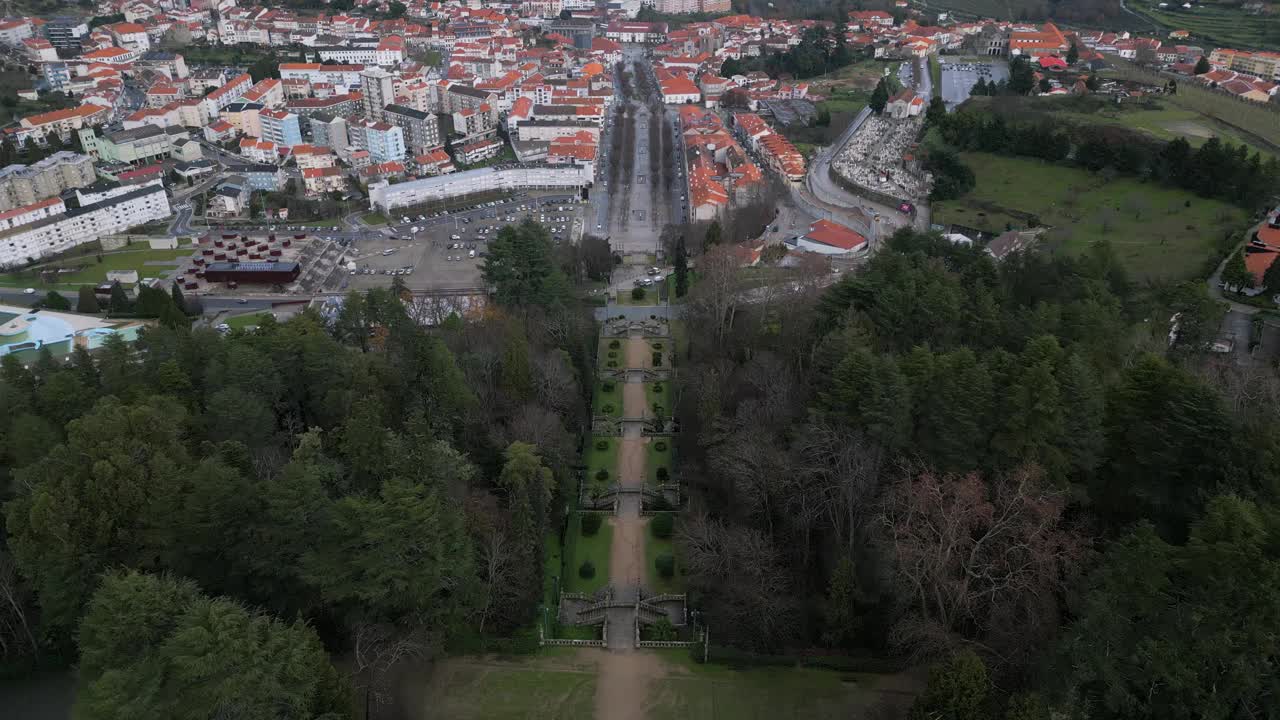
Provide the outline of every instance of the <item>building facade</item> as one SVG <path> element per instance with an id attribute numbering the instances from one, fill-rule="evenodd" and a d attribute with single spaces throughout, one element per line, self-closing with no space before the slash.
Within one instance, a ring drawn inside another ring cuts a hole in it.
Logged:
<path id="1" fill-rule="evenodd" d="M 441 145 L 441 140 L 438 120 L 434 115 L 401 105 L 392 104 L 385 107 L 383 111 L 384 122 L 401 128 L 406 146 L 413 154 L 420 154 Z"/>
<path id="2" fill-rule="evenodd" d="M 21 265 L 152 221 L 169 217 L 171 213 L 166 192 L 161 184 L 157 183 L 134 188 L 125 193 L 77 208 L 69 209 L 64 213 L 12 229 L 0 232 L 0 266 L 9 267 Z"/>
<path id="3" fill-rule="evenodd" d="M 391 74 L 379 68 L 367 68 L 360 73 L 362 97 L 361 101 L 365 116 L 369 119 L 379 121 L 383 119 L 383 108 L 395 101 L 393 78 Z"/>

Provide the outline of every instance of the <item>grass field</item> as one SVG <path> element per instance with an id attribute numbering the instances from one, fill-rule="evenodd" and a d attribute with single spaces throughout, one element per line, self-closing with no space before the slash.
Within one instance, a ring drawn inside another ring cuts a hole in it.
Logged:
<path id="1" fill-rule="evenodd" d="M 1088 112 L 1071 109 L 1077 100 L 1069 98 L 1041 98 L 1033 100 L 1038 106 L 1049 111 L 1053 118 L 1084 124 L 1102 124 L 1138 130 L 1161 140 L 1170 140 L 1182 136 L 1194 147 L 1198 147 L 1213 136 L 1227 142 L 1247 145 L 1253 150 L 1273 155 L 1271 148 L 1233 127 L 1203 113 L 1178 105 L 1171 99 L 1150 99 L 1140 102 L 1132 102 L 1121 105 L 1091 106 Z"/>
<path id="2" fill-rule="evenodd" d="M 1244 49 L 1270 49 L 1280 43 L 1280 31 L 1273 26 L 1278 22 L 1273 15 L 1256 15 L 1243 12 L 1237 7 L 1229 7 L 1225 5 L 1201 4 L 1191 11 L 1171 8 L 1160 8 L 1150 0 L 1129 4 L 1131 9 L 1170 29 L 1183 29 L 1191 32 L 1193 41 L 1210 41 L 1215 44 Z"/>
<path id="3" fill-rule="evenodd" d="M 593 593 L 608 584 L 610 559 L 610 548 L 612 540 L 612 527 L 605 520 L 594 536 L 583 536 L 581 532 L 581 513 L 574 513 L 570 516 L 566 532 L 564 577 L 563 584 L 564 590 L 572 592 Z M 582 578 L 579 573 L 580 567 L 589 560 L 595 567 L 595 575 L 589 579 Z"/>
<path id="4" fill-rule="evenodd" d="M 641 713 L 649 720 L 846 720 L 871 716 L 868 710 L 884 702 L 903 711 L 921 685 L 915 677 L 904 675 L 875 675 L 780 667 L 740 670 L 717 664 L 695 664 L 685 650 L 646 651 L 653 661 L 644 665 L 648 677 L 638 677 L 636 682 L 648 686 Z M 412 720 L 583 720 L 596 716 L 596 667 L 606 654 L 597 649 L 545 648 L 535 656 L 514 660 L 467 656 L 439 662 L 417 695 Z"/>
<path id="5" fill-rule="evenodd" d="M 105 282 L 107 271 L 137 271 L 140 277 L 155 277 L 174 268 L 145 264 L 149 262 L 173 262 L 190 256 L 192 251 L 189 246 L 175 250 L 125 250 L 103 254 L 101 263 L 93 255 L 79 256 L 49 263 L 29 269 L 0 274 L 0 286 L 33 286 L 39 288 L 40 275 L 42 271 L 54 268 L 75 268 L 74 272 L 63 272 L 58 274 L 53 284 L 57 286 L 75 286 Z"/>
<path id="6" fill-rule="evenodd" d="M 225 322 L 233 329 L 243 329 L 260 325 L 267 318 L 272 317 L 270 313 L 252 313 L 228 318 Z"/>
<path id="7" fill-rule="evenodd" d="M 587 488 L 596 488 L 603 490 L 617 481 L 618 453 L 619 438 L 592 435 L 588 442 L 587 450 L 584 454 L 583 463 L 586 467 L 586 473 L 583 482 Z M 602 481 L 596 479 L 596 473 L 602 469 L 609 471 L 608 478 Z M 606 450 L 596 450 L 596 444 L 600 440 L 608 444 Z"/>
<path id="8" fill-rule="evenodd" d="M 368 212 L 361 216 L 362 222 L 369 225 L 384 225 L 389 222 L 388 218 L 382 212 Z"/>
<path id="9" fill-rule="evenodd" d="M 621 417 L 623 409 L 622 384 L 611 380 L 597 382 L 593 399 L 593 414 Z M 606 385 L 613 389 L 606 391 Z"/>
<path id="10" fill-rule="evenodd" d="M 653 485 L 658 484 L 657 475 L 658 468 L 666 467 L 671 474 L 673 458 L 672 438 L 657 437 L 646 444 L 646 462 L 645 483 Z M 665 449 L 658 450 L 660 442 Z"/>
<path id="11" fill-rule="evenodd" d="M 1241 227 L 1247 219 L 1244 211 L 1221 202 L 1199 198 L 1186 192 L 1124 178 L 1108 182 L 1083 170 L 1046 164 L 1039 161 L 969 152 L 961 155 L 978 179 L 974 191 L 959 200 L 934 203 L 934 223 L 954 223 L 997 233 L 1009 226 L 1026 227 L 1022 212 L 1037 216 L 1041 224 L 1053 227 L 1041 241 L 1041 248 L 1050 252 L 1080 253 L 1096 240 L 1108 239 L 1134 280 L 1171 280 L 1195 277 L 1223 233 Z"/>
<path id="12" fill-rule="evenodd" d="M 578 651 L 570 648 L 545 648 L 538 656 L 522 661 L 505 662 L 486 658 L 462 658 L 441 663 L 433 673 L 413 716 L 418 720 L 580 720 L 593 717 L 596 685 L 595 662 L 573 662 Z"/>
<path id="13" fill-rule="evenodd" d="M 655 537 L 652 531 L 652 518 L 646 526 L 645 533 L 646 586 L 657 593 L 668 594 L 684 592 L 683 569 L 680 559 L 675 553 L 673 541 L 669 538 L 663 539 Z M 671 578 L 663 578 L 656 568 L 656 561 L 659 555 L 670 554 L 675 558 L 675 572 Z M 675 519 L 679 522 L 678 514 Z"/>
<path id="14" fill-rule="evenodd" d="M 602 339 L 598 345 L 598 349 L 597 366 L 599 370 L 622 368 L 625 352 L 623 346 L 623 340 L 615 338 L 613 339 Z M 615 362 L 614 366 L 610 368 L 608 362 Z M 617 343 L 617 347 L 613 347 L 613 343 Z M 615 353 L 611 357 L 610 353 Z"/>
<path id="15" fill-rule="evenodd" d="M 645 383 L 644 388 L 647 407 L 656 414 L 658 414 L 654 408 L 659 406 L 662 410 L 661 415 L 666 416 L 670 415 L 672 410 L 670 402 L 670 387 L 668 383 Z"/>

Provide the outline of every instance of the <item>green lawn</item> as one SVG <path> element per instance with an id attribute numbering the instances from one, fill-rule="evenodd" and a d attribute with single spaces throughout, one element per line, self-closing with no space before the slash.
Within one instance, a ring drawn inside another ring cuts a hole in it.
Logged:
<path id="1" fill-rule="evenodd" d="M 1182 29 L 1190 31 L 1194 40 L 1208 40 L 1214 44 L 1245 49 L 1268 49 L 1280 42 L 1280 31 L 1271 26 L 1278 21 L 1271 15 L 1256 15 L 1243 12 L 1238 9 L 1219 5 L 1199 5 L 1192 11 L 1170 8 L 1160 9 L 1150 0 L 1143 0 L 1128 6 L 1134 10 L 1171 29 Z"/>
<path id="2" fill-rule="evenodd" d="M 661 594 L 674 594 L 684 592 L 684 569 L 679 557 L 675 553 L 673 541 L 669 538 L 663 539 L 655 537 L 652 531 L 652 517 L 646 526 L 645 541 L 646 585 L 652 591 Z M 675 572 L 671 578 L 663 578 L 656 568 L 656 561 L 659 555 L 670 554 L 675 558 Z M 680 517 L 676 514 L 676 523 Z"/>
<path id="3" fill-rule="evenodd" d="M 274 317 L 269 313 L 253 313 L 231 317 L 224 321 L 233 329 L 244 329 L 250 327 L 255 327 L 261 324 L 268 318 Z"/>
<path id="4" fill-rule="evenodd" d="M 1054 118 L 1082 124 L 1100 124 L 1134 129 L 1162 140 L 1170 140 L 1181 137 L 1197 148 L 1213 136 L 1236 145 L 1248 145 L 1252 151 L 1271 152 L 1266 146 L 1255 141 L 1237 129 L 1193 109 L 1182 107 L 1169 100 L 1152 98 L 1118 105 L 1089 102 L 1085 107 L 1080 98 L 1036 98 L 1027 100 L 1027 108 L 1048 111 Z"/>
<path id="5" fill-rule="evenodd" d="M 581 531 L 581 513 L 573 513 L 569 518 L 565 544 L 565 563 L 563 583 L 564 590 L 572 592 L 592 593 L 606 586 L 609 578 L 610 550 L 612 539 L 612 527 L 603 519 L 599 530 L 594 536 L 582 536 Z M 592 562 L 595 567 L 595 575 L 589 579 L 581 578 L 579 571 L 583 563 L 588 561 Z"/>
<path id="6" fill-rule="evenodd" d="M 360 218 L 364 223 L 370 225 L 384 225 L 389 222 L 388 218 L 380 212 L 372 212 L 366 213 Z"/>
<path id="7" fill-rule="evenodd" d="M 483 658 L 462 658 L 446 660 L 436 667 L 409 716 L 421 720 L 580 720 L 594 716 L 596 677 L 593 663 L 577 665 L 571 662 L 577 651 L 570 648 L 545 648 L 537 656 L 519 661 L 506 662 Z"/>
<path id="8" fill-rule="evenodd" d="M 647 288 L 636 288 L 642 291 L 638 299 L 633 294 L 634 290 L 620 290 L 616 292 L 617 302 L 621 305 L 653 305 L 659 302 L 659 295 L 656 287 L 651 287 Z"/>
<path id="9" fill-rule="evenodd" d="M 1079 254 L 1095 241 L 1107 238 L 1135 281 L 1194 278 L 1224 232 L 1240 228 L 1248 219 L 1243 211 L 1231 205 L 1194 196 L 1187 192 L 1125 178 L 1107 181 L 1084 170 L 1048 164 L 1036 160 L 998 156 L 984 153 L 963 153 L 963 159 L 974 171 L 977 181 L 974 191 L 957 200 L 934 203 L 933 222 L 941 224 L 955 223 L 995 233 L 1028 225 L 1022 214 L 1035 215 L 1041 224 L 1052 227 L 1039 244 L 1043 251 Z"/>
<path id="10" fill-rule="evenodd" d="M 593 436 L 588 441 L 587 449 L 584 454 L 583 463 L 586 467 L 586 474 L 584 478 L 584 484 L 588 489 L 593 488 L 604 490 L 617 481 L 618 453 L 620 439 L 615 437 Z M 607 470 L 609 474 L 607 479 L 601 481 L 596 479 L 596 473 L 602 469 Z M 607 447 L 604 451 L 596 449 L 596 444 L 601 441 L 607 442 Z"/>
<path id="11" fill-rule="evenodd" d="M 664 382 L 660 383 L 645 383 L 644 388 L 647 407 L 657 415 L 659 414 L 654 407 L 661 407 L 660 416 L 664 417 L 672 415 L 671 398 L 671 388 L 670 383 Z"/>
<path id="12" fill-rule="evenodd" d="M 669 474 L 672 474 L 674 453 L 673 446 L 673 438 L 665 437 L 656 437 L 646 444 L 646 466 L 645 483 L 649 485 L 658 485 L 657 472 L 659 467 L 667 467 Z M 666 449 L 658 450 L 659 443 Z"/>
<path id="13" fill-rule="evenodd" d="M 48 263 L 29 269 L 0 274 L 0 285 L 11 286 L 33 286 L 39 288 L 41 271 L 53 268 L 77 268 L 72 272 L 58 273 L 54 286 L 76 286 L 90 284 L 94 285 L 104 282 L 108 271 L 138 271 L 140 278 L 155 277 L 172 270 L 177 266 L 146 265 L 150 262 L 172 262 L 189 257 L 193 251 L 190 246 L 173 250 L 125 250 L 103 254 L 99 263 L 94 255 L 77 256 Z"/>
<path id="14" fill-rule="evenodd" d="M 663 368 L 670 369 L 672 366 L 671 352 L 672 348 L 669 341 L 660 339 L 649 341 L 651 352 L 656 352 L 661 353 L 661 361 L 653 364 L 655 368 Z"/>
<path id="15" fill-rule="evenodd" d="M 941 97 L 942 81 L 942 73 L 939 59 L 937 55 L 931 54 L 928 59 L 928 69 L 931 77 L 932 93 L 932 97 Z"/>
<path id="16" fill-rule="evenodd" d="M 602 370 L 607 369 L 617 369 L 623 366 L 625 359 L 625 348 L 624 346 L 625 338 L 618 338 L 606 339 L 602 338 L 598 346 L 598 369 Z M 617 363 L 613 366 L 608 365 L 610 362 Z M 617 347 L 613 347 L 614 343 L 617 343 Z"/>
<path id="17" fill-rule="evenodd" d="M 621 417 L 623 409 L 623 400 L 622 383 L 611 380 L 597 381 L 593 402 L 593 414 L 615 417 Z"/>

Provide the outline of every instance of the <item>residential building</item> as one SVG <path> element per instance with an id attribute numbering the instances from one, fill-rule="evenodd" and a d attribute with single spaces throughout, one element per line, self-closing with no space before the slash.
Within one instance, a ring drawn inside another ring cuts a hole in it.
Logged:
<path id="1" fill-rule="evenodd" d="M 96 181 L 97 175 L 93 170 L 93 161 L 90 156 L 64 150 L 29 165 L 12 165 L 0 170 L 0 211 L 10 210 L 58 195 L 64 191 L 74 187 L 83 187 Z"/>
<path id="2" fill-rule="evenodd" d="M 342 117 L 336 117 L 322 113 L 317 113 L 308 119 L 311 136 L 312 144 L 330 148 L 340 154 L 350 145 L 346 120 Z"/>
<path id="3" fill-rule="evenodd" d="M 607 25 L 605 37 L 620 43 L 642 43 L 657 44 L 665 41 L 668 29 L 666 23 L 626 22 L 614 22 Z"/>
<path id="4" fill-rule="evenodd" d="M 290 112 L 281 110 L 263 110 L 258 113 L 261 130 L 261 138 L 284 147 L 291 147 L 303 143 L 298 115 Z"/>
<path id="5" fill-rule="evenodd" d="M 208 117 L 217 117 L 220 111 L 240 98 L 253 84 L 251 76 L 246 73 L 235 78 L 204 96 L 202 101 L 205 105 L 205 112 Z"/>
<path id="6" fill-rule="evenodd" d="M 9 230 L 64 213 L 66 209 L 65 203 L 59 197 L 51 197 L 37 202 L 0 213 L 0 231 Z"/>
<path id="7" fill-rule="evenodd" d="M 0 22 L 0 44 L 12 47 L 18 45 L 24 40 L 33 37 L 33 29 L 31 23 L 23 18 L 18 20 L 6 21 Z"/>
<path id="8" fill-rule="evenodd" d="M 382 110 L 385 123 L 401 128 L 407 149 L 414 154 L 421 154 L 442 144 L 438 121 L 435 115 L 397 104 L 389 104 Z"/>
<path id="9" fill-rule="evenodd" d="M 284 183 L 284 175 L 280 167 L 270 164 L 256 164 L 252 163 L 234 164 L 226 164 L 226 171 L 244 178 L 251 190 L 256 191 L 272 192 L 280 190 Z"/>
<path id="10" fill-rule="evenodd" d="M 432 201 L 492 191 L 509 191 L 534 188 L 545 189 L 562 189 L 576 191 L 591 184 L 593 173 L 587 168 L 568 165 L 557 167 L 528 166 L 496 168 L 483 168 L 405 182 L 392 185 L 375 185 L 370 187 L 370 203 L 372 208 L 385 211 L 400 207 L 417 205 Z"/>
<path id="11" fill-rule="evenodd" d="M 76 208 L 69 208 L 63 213 L 0 232 L 0 266 L 10 267 L 24 264 L 152 221 L 170 217 L 171 211 L 165 189 L 158 183 L 128 189 L 125 193 Z"/>
<path id="12" fill-rule="evenodd" d="M 1069 44 L 1060 30 L 1052 23 L 1045 23 L 1039 31 L 1012 31 L 1009 37 L 1008 50 L 1010 55 L 1019 56 L 1040 57 L 1050 55 L 1063 55 L 1069 50 Z"/>
<path id="13" fill-rule="evenodd" d="M 21 41 L 20 45 L 29 60 L 36 63 L 57 62 L 59 58 L 56 48 L 47 39 L 41 38 L 28 38 Z"/>
<path id="14" fill-rule="evenodd" d="M 488 138 L 475 141 L 455 148 L 455 158 L 458 163 L 465 165 L 475 164 L 495 157 L 501 153 L 504 144 L 499 138 Z"/>
<path id="15" fill-rule="evenodd" d="M 326 65 L 318 63 L 280 63 L 279 70 L 282 81 L 301 79 L 306 80 L 308 84 L 327 84 L 339 87 L 345 91 L 353 86 L 358 87 L 363 83 L 360 74 L 364 69 L 364 65 Z"/>
<path id="16" fill-rule="evenodd" d="M 320 195 L 332 192 L 342 192 L 346 190 L 346 177 L 340 168 L 334 166 L 306 168 L 302 170 L 303 182 L 306 193 L 310 195 Z"/>
<path id="17" fill-rule="evenodd" d="M 224 107 L 218 114 L 218 118 L 228 123 L 239 133 L 253 137 L 261 137 L 262 131 L 260 119 L 263 106 L 257 103 L 233 102 Z"/>
<path id="18" fill-rule="evenodd" d="M 361 82 L 362 106 L 367 119 L 378 121 L 383 119 L 383 108 L 395 102 L 395 95 L 392 75 L 381 68 L 367 68 L 360 73 Z"/>
<path id="19" fill-rule="evenodd" d="M 17 147 L 23 147 L 29 140 L 43 146 L 49 135 L 56 135 L 64 142 L 70 141 L 72 133 L 107 122 L 112 115 L 112 108 L 104 105 L 87 103 L 77 107 L 38 114 L 22 118 L 16 126 L 5 128 L 4 133 L 10 137 Z"/>
<path id="20" fill-rule="evenodd" d="M 359 95 L 346 94 L 332 96 L 324 98 L 310 98 L 287 100 L 284 108 L 298 115 L 303 119 L 318 114 L 324 114 L 332 116 L 345 116 L 359 111 L 361 104 Z"/>
<path id="21" fill-rule="evenodd" d="M 143 66 L 165 75 L 171 82 L 179 82 L 187 79 L 189 75 L 189 70 L 182 55 L 164 51 L 150 51 L 145 54 L 138 63 Z"/>
<path id="22" fill-rule="evenodd" d="M 63 62 L 48 62 L 41 65 L 41 73 L 51 90 L 65 92 L 71 81 L 71 75 L 67 63 Z"/>
<path id="23" fill-rule="evenodd" d="M 215 190 L 209 194 L 205 208 L 205 216 L 213 218 L 237 218 L 247 214 L 252 191 L 244 177 L 231 175 L 221 182 Z"/>
<path id="24" fill-rule="evenodd" d="M 336 157 L 331 148 L 309 144 L 301 144 L 292 147 L 292 155 L 298 167 L 303 170 L 312 168 L 333 167 L 336 163 Z"/>
<path id="25" fill-rule="evenodd" d="M 452 113 L 453 133 L 465 139 L 471 139 L 496 134 L 497 120 L 496 114 L 489 105 L 483 104 L 476 108 L 462 108 Z"/>
<path id="26" fill-rule="evenodd" d="M 90 30 L 86 22 L 80 18 L 61 17 L 51 19 L 45 23 L 42 29 L 44 35 L 57 49 L 79 50 L 82 44 L 82 40 L 89 35 Z"/>
<path id="27" fill-rule="evenodd" d="M 105 26 L 105 30 L 109 33 L 119 47 L 140 52 L 145 52 L 150 49 L 150 41 L 145 27 L 136 23 L 122 22 Z"/>
<path id="28" fill-rule="evenodd" d="M 383 122 L 374 122 L 354 120 L 349 123 L 348 134 L 352 146 L 369 152 L 371 162 L 375 164 L 402 160 L 407 156 L 403 132 L 400 127 Z"/>

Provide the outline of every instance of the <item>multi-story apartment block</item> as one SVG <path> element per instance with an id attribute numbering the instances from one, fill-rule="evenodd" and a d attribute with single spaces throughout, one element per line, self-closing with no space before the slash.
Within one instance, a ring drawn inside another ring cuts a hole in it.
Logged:
<path id="1" fill-rule="evenodd" d="M 406 155 L 406 150 L 402 128 L 383 122 L 375 122 L 354 120 L 349 123 L 348 130 L 351 147 L 368 151 L 371 162 L 378 163 L 403 160 Z"/>
<path id="2" fill-rule="evenodd" d="M 284 147 L 290 147 L 301 144 L 302 140 L 299 119 L 296 114 L 281 110 L 264 110 L 259 113 L 259 120 L 261 127 L 261 138 Z"/>
<path id="3" fill-rule="evenodd" d="M 118 195 L 70 209 L 63 213 L 0 232 L 0 266 L 14 266 L 37 260 L 130 228 L 170 216 L 171 212 L 165 188 L 156 180 L 151 184 L 136 187 Z"/>
<path id="4" fill-rule="evenodd" d="M 360 73 L 362 96 L 362 105 L 366 118 L 373 120 L 383 120 L 382 109 L 395 101 L 393 78 L 391 74 L 377 67 L 367 68 Z"/>
<path id="5" fill-rule="evenodd" d="M 400 105 L 392 104 L 383 108 L 383 118 L 386 123 L 399 127 L 403 132 L 405 143 L 409 151 L 415 154 L 421 154 L 442 144 L 438 120 L 435 115 Z"/>
<path id="6" fill-rule="evenodd" d="M 67 151 L 60 151 L 29 166 L 14 164 L 0 169 L 0 211 L 7 211 L 58 195 L 68 189 L 87 186 L 95 182 L 96 178 L 92 160 L 89 156 Z"/>

